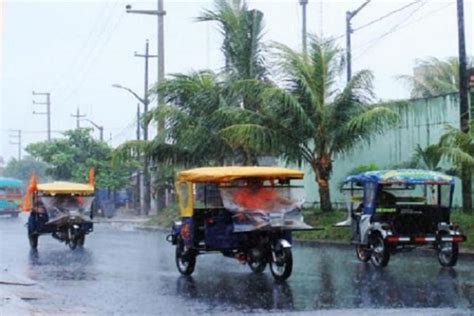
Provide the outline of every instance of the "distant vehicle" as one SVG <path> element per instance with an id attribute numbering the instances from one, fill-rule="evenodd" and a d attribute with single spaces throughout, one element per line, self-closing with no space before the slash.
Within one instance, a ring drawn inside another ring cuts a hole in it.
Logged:
<path id="1" fill-rule="evenodd" d="M 21 190 L 22 186 L 22 181 L 17 179 L 0 177 L 0 215 L 10 215 L 13 217 L 17 217 L 21 211 L 20 208 L 22 198 L 22 194 Z"/>
<path id="2" fill-rule="evenodd" d="M 59 241 L 64 242 L 72 249 L 84 245 L 86 235 L 93 231 L 93 214 L 91 206 L 94 199 L 94 190 L 93 173 L 89 173 L 89 184 L 84 184 L 68 182 L 57 182 L 42 184 L 37 184 L 35 175 L 32 177 L 24 203 L 23 209 L 31 212 L 27 223 L 29 243 L 32 249 L 37 249 L 39 236 L 43 234 L 50 234 Z"/>
<path id="3" fill-rule="evenodd" d="M 458 258 L 458 244 L 465 241 L 466 237 L 459 232 L 459 227 L 451 222 L 450 217 L 454 187 L 454 181 L 452 177 L 437 172 L 412 169 L 372 171 L 352 176 L 346 178 L 342 189 L 347 198 L 348 214 L 346 221 L 340 222 L 336 226 L 352 226 L 352 242 L 355 246 L 357 258 L 363 262 L 370 261 L 377 267 L 383 267 L 387 265 L 391 255 L 401 251 L 411 250 L 418 246 L 428 246 L 437 251 L 439 263 L 443 266 L 454 266 Z"/>
<path id="4" fill-rule="evenodd" d="M 197 255 L 219 251 L 225 256 L 237 259 L 243 264 L 247 263 L 253 272 L 261 274 L 269 263 L 272 276 L 278 280 L 285 280 L 291 275 L 293 263 L 291 248 L 292 231 L 313 229 L 304 223 L 301 211 L 303 187 L 290 186 L 290 180 L 303 178 L 304 172 L 283 168 L 261 167 L 215 167 L 213 168 L 200 168 L 183 171 L 178 174 L 176 186 L 178 195 L 181 219 L 173 224 L 171 233 L 167 238 L 176 248 L 176 264 L 180 274 L 189 275 L 193 273 Z"/>

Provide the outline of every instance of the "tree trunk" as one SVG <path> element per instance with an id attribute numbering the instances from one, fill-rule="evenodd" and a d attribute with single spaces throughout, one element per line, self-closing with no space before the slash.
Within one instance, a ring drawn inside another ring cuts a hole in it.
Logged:
<path id="1" fill-rule="evenodd" d="M 470 214 L 472 211 L 472 187 L 471 174 L 472 176 L 471 170 L 467 167 L 463 167 L 461 173 L 462 197 L 462 201 L 463 211 Z"/>
<path id="2" fill-rule="evenodd" d="M 330 190 L 329 183 L 330 175 L 332 168 L 332 162 L 329 156 L 326 155 L 314 160 L 311 164 L 316 176 L 316 182 L 318 183 L 320 199 L 320 203 L 322 211 L 327 212 L 332 212 L 332 206 L 330 196 Z"/>

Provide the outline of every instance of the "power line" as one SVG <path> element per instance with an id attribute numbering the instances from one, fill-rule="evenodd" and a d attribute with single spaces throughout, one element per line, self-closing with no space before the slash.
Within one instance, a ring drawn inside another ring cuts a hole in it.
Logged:
<path id="1" fill-rule="evenodd" d="M 392 11 L 382 16 L 367 23 L 363 25 L 353 29 L 353 31 L 358 31 L 376 23 L 381 21 L 385 19 L 412 6 L 426 0 L 417 0 L 410 3 Z"/>
<path id="2" fill-rule="evenodd" d="M 106 1 L 104 6 L 102 8 L 98 13 L 93 24 L 93 26 L 90 30 L 84 42 L 81 47 L 78 51 L 74 59 L 72 59 L 70 63 L 66 66 L 64 71 L 60 74 L 54 82 L 52 86 L 57 86 L 59 82 L 63 82 L 66 77 L 70 76 L 70 71 L 75 68 L 78 64 L 80 60 L 84 55 L 84 50 L 85 52 L 87 47 L 88 49 L 88 45 L 92 39 L 95 31 L 100 27 L 101 23 L 105 21 L 103 17 L 107 11 L 108 8 L 111 3 L 110 1 Z"/>
<path id="3" fill-rule="evenodd" d="M 79 84 L 74 84 L 74 80 L 71 80 L 68 86 L 64 89 L 58 89 L 60 92 L 59 102 L 64 103 L 78 91 L 80 86 L 82 86 L 84 79 L 93 67 L 96 60 L 101 54 L 104 48 L 109 42 L 112 35 L 122 20 L 124 15 L 123 13 L 117 18 L 115 24 L 112 23 L 112 18 L 116 15 L 114 11 L 120 1 L 117 0 L 113 8 L 109 11 L 109 15 L 105 18 L 105 22 L 94 44 L 86 54 L 82 54 L 84 57 L 83 62 L 79 64 L 78 73 L 74 77 Z M 74 69 L 69 69 L 70 74 Z M 108 30 L 108 34 L 104 33 Z"/>
<path id="4" fill-rule="evenodd" d="M 73 96 L 80 91 L 80 89 L 84 83 L 86 78 L 94 67 L 93 67 L 98 57 L 100 57 L 104 49 L 110 40 L 115 31 L 123 19 L 125 14 L 122 14 L 117 21 L 106 39 L 100 47 L 98 53 L 94 56 L 93 61 L 83 68 L 85 70 L 75 78 L 79 78 L 77 82 L 78 82 L 69 93 L 60 100 L 61 103 L 66 103 Z"/>
<path id="5" fill-rule="evenodd" d="M 432 10 L 425 14 L 421 16 L 417 19 L 407 23 L 405 23 L 408 19 L 404 19 L 404 21 L 399 23 L 390 29 L 390 30 L 358 47 L 356 50 L 366 47 L 362 52 L 358 53 L 355 59 L 363 55 L 374 46 L 384 38 L 389 35 L 393 33 L 406 28 L 412 25 L 420 22 L 428 17 L 429 17 L 440 11 L 441 11 L 454 4 L 455 3 L 448 3 L 448 4 L 434 10 Z M 409 19 L 423 6 L 427 3 L 424 3 L 413 11 L 408 18 Z"/>

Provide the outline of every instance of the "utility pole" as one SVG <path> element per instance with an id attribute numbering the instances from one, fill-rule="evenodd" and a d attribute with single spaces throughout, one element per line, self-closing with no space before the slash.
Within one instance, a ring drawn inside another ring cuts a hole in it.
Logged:
<path id="1" fill-rule="evenodd" d="M 149 62 L 149 58 L 155 58 L 159 56 L 155 55 L 149 55 L 149 43 L 146 39 L 145 54 L 139 54 L 135 51 L 135 57 L 141 57 L 145 59 L 145 64 L 144 87 L 144 96 L 143 100 L 145 116 L 148 112 L 149 99 L 148 96 L 148 90 L 149 82 L 148 84 Z M 144 159 L 144 168 L 143 172 L 144 180 L 144 185 L 145 189 L 144 194 L 144 208 L 145 214 L 149 215 L 148 214 L 151 207 L 151 195 L 150 188 L 151 184 L 149 168 L 149 159 L 145 154 Z M 143 137 L 144 141 L 148 141 L 148 124 L 143 124 Z"/>
<path id="2" fill-rule="evenodd" d="M 469 92 L 467 71 L 465 39 L 464 14 L 464 0 L 457 0 L 457 15 L 458 37 L 459 65 L 459 79 L 460 85 L 459 89 L 460 111 L 460 128 L 463 133 L 469 133 L 470 125 L 470 114 L 468 94 Z M 470 169 L 464 166 L 461 171 L 462 195 L 463 205 L 463 209 L 468 212 L 472 212 L 472 173 Z"/>
<path id="3" fill-rule="evenodd" d="M 132 10 L 132 6 L 130 4 L 126 5 L 126 12 L 129 13 L 140 14 L 153 15 L 157 16 L 157 40 L 158 52 L 157 50 L 158 55 L 157 74 L 157 84 L 161 83 L 164 79 L 165 68 L 164 65 L 165 58 L 164 51 L 164 17 L 166 14 L 164 7 L 163 0 L 157 0 L 157 10 Z M 160 99 L 158 96 L 158 106 L 160 103 Z M 159 129 L 164 128 L 163 126 Z"/>
<path id="4" fill-rule="evenodd" d="M 159 56 L 155 55 L 150 55 L 149 52 L 149 43 L 147 39 L 146 41 L 145 50 L 145 54 L 139 54 L 135 51 L 135 57 L 141 57 L 145 59 L 144 85 L 144 114 L 147 114 L 149 109 L 148 110 L 149 100 L 148 96 L 149 76 L 148 77 L 149 70 L 149 58 L 155 58 Z M 143 137 L 146 142 L 148 139 L 148 125 L 144 124 L 143 129 Z"/>
<path id="5" fill-rule="evenodd" d="M 142 14 L 153 15 L 157 16 L 157 52 L 158 56 L 157 71 L 157 84 L 163 83 L 164 79 L 165 70 L 164 39 L 164 17 L 166 14 L 164 7 L 163 0 L 157 0 L 157 10 L 133 10 L 131 5 L 126 5 L 126 12 L 129 13 Z M 165 132 L 165 121 L 161 119 L 158 123 L 158 134 L 161 135 Z M 148 185 L 145 192 L 145 201 L 149 200 L 151 202 L 151 198 L 148 198 L 150 189 Z M 161 106 L 162 101 L 161 95 L 157 93 L 157 106 Z M 149 175 L 144 174 L 145 181 L 145 185 L 147 185 L 147 178 L 149 183 Z M 147 208 L 151 204 L 149 203 L 145 203 Z M 145 157 L 145 161 L 149 158 Z M 148 173 L 148 169 L 146 172 Z"/>
<path id="6" fill-rule="evenodd" d="M 10 138 L 13 139 L 16 141 L 10 140 L 10 144 L 19 146 L 18 147 L 18 161 L 22 160 L 21 159 L 22 143 L 22 133 L 20 129 L 16 130 L 11 130 L 12 133 L 16 133 L 14 134 L 10 134 Z"/>
<path id="7" fill-rule="evenodd" d="M 141 206 L 141 179 L 140 170 L 137 170 L 136 175 L 136 193 L 135 206 L 137 210 L 140 210 Z M 140 131 L 141 123 L 140 118 L 141 120 L 140 109 L 140 105 L 141 104 L 137 103 L 137 110 L 136 117 L 137 121 L 136 134 L 137 140 L 140 140 Z"/>
<path id="8" fill-rule="evenodd" d="M 299 0 L 299 2 L 302 7 L 302 46 L 303 52 L 306 56 L 307 52 L 307 8 L 308 0 Z"/>
<path id="9" fill-rule="evenodd" d="M 347 82 L 351 81 L 352 75 L 352 69 L 351 42 L 351 35 L 353 31 L 351 24 L 351 20 L 370 2 L 370 0 L 366 0 L 366 2 L 364 3 L 354 11 L 347 11 L 346 14 L 346 52 L 347 74 Z"/>
<path id="10" fill-rule="evenodd" d="M 80 129 L 80 122 L 81 118 L 87 117 L 85 116 L 87 115 L 83 114 L 81 116 L 79 106 L 76 111 L 76 114 L 71 114 L 71 118 L 72 117 L 76 118 L 76 128 L 79 129 Z"/>
<path id="11" fill-rule="evenodd" d="M 39 104 L 48 106 L 46 112 L 39 112 L 33 111 L 33 114 L 38 115 L 46 115 L 47 117 L 47 140 L 51 142 L 51 110 L 50 93 L 48 92 L 38 92 L 32 91 L 33 96 L 46 96 L 46 102 L 37 102 L 33 99 L 33 104 Z"/>

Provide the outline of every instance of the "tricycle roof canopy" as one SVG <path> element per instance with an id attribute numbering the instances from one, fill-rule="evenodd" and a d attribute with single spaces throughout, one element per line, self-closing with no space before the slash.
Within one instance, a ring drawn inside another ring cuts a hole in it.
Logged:
<path id="1" fill-rule="evenodd" d="M 179 172 L 176 179 L 181 182 L 185 181 L 196 182 L 213 182 L 218 183 L 225 182 L 229 182 L 241 179 L 252 178 L 260 178 L 268 180 L 279 179 L 302 179 L 304 176 L 304 172 L 298 170 L 276 167 L 251 167 L 234 166 L 230 167 L 210 167 L 191 169 Z"/>
<path id="2" fill-rule="evenodd" d="M 384 184 L 454 184 L 454 180 L 453 177 L 443 174 L 438 172 L 418 169 L 400 169 L 398 170 L 390 170 L 370 171 L 347 177 L 344 182 L 346 183 L 355 182 L 361 182 L 363 183 L 368 182 Z"/>
<path id="3" fill-rule="evenodd" d="M 0 186 L 15 187 L 21 187 L 22 183 L 22 181 L 17 179 L 12 178 L 0 177 Z"/>
<path id="4" fill-rule="evenodd" d="M 85 184 L 69 182 L 51 182 L 53 183 L 39 184 L 38 183 L 37 190 L 40 192 L 51 194 L 77 193 L 78 194 L 94 194 L 94 186 L 89 184 Z"/>

